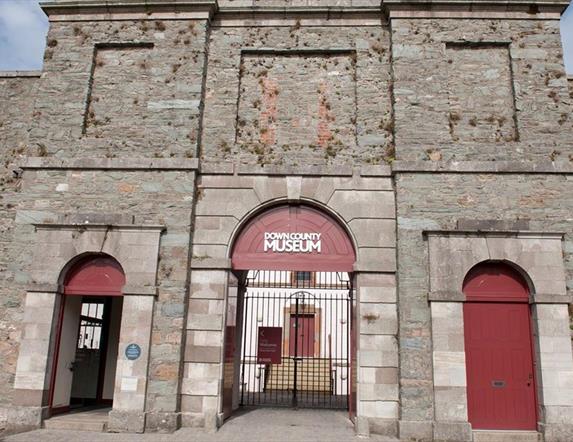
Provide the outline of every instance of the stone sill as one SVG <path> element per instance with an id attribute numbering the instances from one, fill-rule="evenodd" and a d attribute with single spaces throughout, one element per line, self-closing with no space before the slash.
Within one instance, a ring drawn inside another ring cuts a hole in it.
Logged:
<path id="1" fill-rule="evenodd" d="M 32 70 L 28 71 L 0 71 L 0 79 L 5 78 L 37 78 L 41 77 L 42 71 L 40 70 Z"/>
<path id="2" fill-rule="evenodd" d="M 85 230 L 98 231 L 96 230 L 105 231 L 107 230 L 112 231 L 125 231 L 129 230 L 142 231 L 157 231 L 161 232 L 166 230 L 166 227 L 162 225 L 140 225 L 120 224 L 116 225 L 96 224 L 85 223 L 83 224 L 72 224 L 50 223 L 39 223 L 35 224 L 31 224 L 37 229 L 42 230 L 52 229 L 63 230 Z"/>
<path id="3" fill-rule="evenodd" d="M 122 291 L 123 296 L 158 296 L 158 288 L 155 286 L 131 286 L 125 285 Z M 63 293 L 63 288 L 60 284 L 34 283 L 25 288 L 28 293 Z"/>
<path id="4" fill-rule="evenodd" d="M 566 233 L 560 232 L 548 232 L 536 231 L 514 230 L 499 231 L 481 230 L 427 230 L 422 232 L 425 237 L 434 236 L 432 237 L 473 236 L 485 236 L 488 238 L 498 237 L 507 238 L 533 238 L 545 239 L 549 238 L 561 240 Z"/>
<path id="5" fill-rule="evenodd" d="M 573 164 L 567 161 L 560 162 L 542 161 L 544 162 L 521 161 L 438 161 L 434 162 L 430 161 L 400 161 L 393 161 L 392 168 L 393 173 L 403 173 L 407 172 L 426 173 L 478 173 L 535 174 L 573 174 Z"/>
<path id="6" fill-rule="evenodd" d="M 296 166 L 260 165 L 236 164 L 225 161 L 219 162 L 202 162 L 200 169 L 201 174 L 206 175 L 264 175 L 293 176 L 351 176 L 358 175 L 368 177 L 391 177 L 391 170 L 390 166 L 382 165 L 369 165 L 358 167 L 352 167 L 351 165 L 329 166 L 321 166 L 317 165 L 307 166 Z"/>
<path id="7" fill-rule="evenodd" d="M 25 170 L 48 170 L 52 169 L 85 170 L 199 170 L 199 160 L 196 158 L 172 158 L 164 159 L 147 158 L 121 159 L 108 158 L 94 159 L 90 158 L 84 159 L 62 159 L 42 157 L 28 157 L 20 167 Z"/>
<path id="8" fill-rule="evenodd" d="M 570 304 L 573 300 L 573 296 L 560 294 L 539 294 L 530 295 L 529 300 L 529 304 Z M 428 294 L 428 301 L 433 302 L 466 302 L 466 297 L 464 293 L 460 291 L 430 291 Z"/>

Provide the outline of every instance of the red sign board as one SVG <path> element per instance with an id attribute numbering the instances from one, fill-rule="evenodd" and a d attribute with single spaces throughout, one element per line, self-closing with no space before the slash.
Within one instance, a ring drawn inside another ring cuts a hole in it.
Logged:
<path id="1" fill-rule="evenodd" d="M 257 359 L 257 363 L 262 364 L 281 364 L 282 344 L 282 327 L 258 327 L 258 340 Z"/>
<path id="2" fill-rule="evenodd" d="M 233 270 L 274 270 L 309 271 L 352 272 L 356 257 L 352 243 L 347 233 L 334 218 L 312 207 L 287 205 L 275 207 L 267 210 L 248 221 L 235 242 L 232 254 Z"/>

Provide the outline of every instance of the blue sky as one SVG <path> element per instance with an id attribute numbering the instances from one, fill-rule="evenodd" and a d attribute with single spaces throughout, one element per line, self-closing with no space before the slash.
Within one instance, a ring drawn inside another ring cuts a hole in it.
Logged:
<path id="1" fill-rule="evenodd" d="M 0 70 L 34 70 L 41 69 L 46 34 L 48 25 L 45 17 L 38 5 L 38 0 L 0 0 Z M 573 5 L 570 5 L 561 21 L 561 28 L 564 48 L 566 68 L 569 74 L 573 76 Z"/>

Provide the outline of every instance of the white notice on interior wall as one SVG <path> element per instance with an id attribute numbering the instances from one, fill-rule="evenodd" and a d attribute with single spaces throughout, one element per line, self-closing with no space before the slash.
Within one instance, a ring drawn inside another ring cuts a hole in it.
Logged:
<path id="1" fill-rule="evenodd" d="M 121 391 L 124 391 L 128 392 L 137 391 L 138 378 L 136 377 L 122 377 L 121 386 Z"/>

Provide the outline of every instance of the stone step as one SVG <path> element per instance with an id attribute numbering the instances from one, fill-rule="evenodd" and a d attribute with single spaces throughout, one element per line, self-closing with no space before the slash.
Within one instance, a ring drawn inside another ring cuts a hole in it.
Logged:
<path id="1" fill-rule="evenodd" d="M 541 434 L 534 431 L 516 431 L 484 430 L 473 430 L 473 441 L 476 442 L 544 442 Z"/>
<path id="2" fill-rule="evenodd" d="M 99 421 L 71 420 L 55 420 L 49 419 L 44 422 L 44 428 L 51 430 L 69 430 L 80 431 L 103 432 L 107 431 L 107 423 Z"/>
<path id="3" fill-rule="evenodd" d="M 72 412 L 54 416 L 44 421 L 43 426 L 45 429 L 56 430 L 68 430 L 81 431 L 102 432 L 106 432 L 108 419 L 107 414 L 110 409 L 97 409 L 80 412 Z"/>

